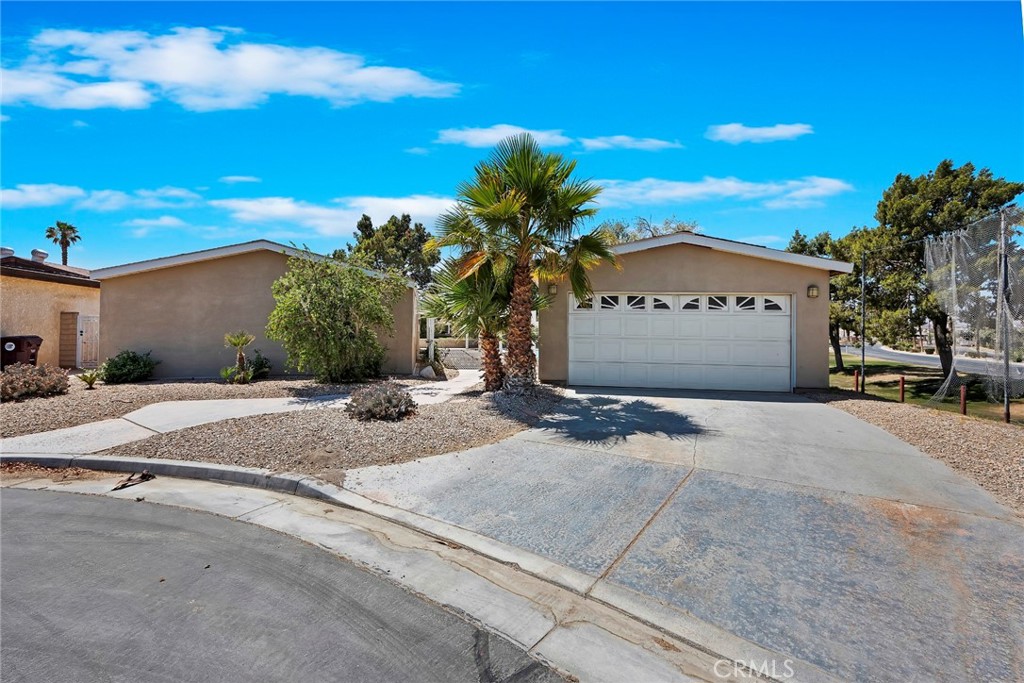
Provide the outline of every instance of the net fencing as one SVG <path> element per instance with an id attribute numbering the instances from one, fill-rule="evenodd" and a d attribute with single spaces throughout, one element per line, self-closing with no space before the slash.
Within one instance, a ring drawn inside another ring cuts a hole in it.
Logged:
<path id="1" fill-rule="evenodd" d="M 979 375 L 983 378 L 989 399 L 997 403 L 1024 395 L 1024 239 L 1024 211 L 1012 205 L 970 224 L 961 230 L 944 234 L 925 243 L 925 259 L 930 286 L 941 308 L 949 316 L 953 354 L 953 369 L 932 400 L 941 401 L 960 392 L 960 387 Z"/>

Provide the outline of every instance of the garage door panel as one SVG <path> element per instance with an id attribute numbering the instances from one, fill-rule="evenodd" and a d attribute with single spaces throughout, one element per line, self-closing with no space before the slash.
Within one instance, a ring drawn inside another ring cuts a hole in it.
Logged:
<path id="1" fill-rule="evenodd" d="M 707 311 L 707 295 L 656 295 L 673 302 L 699 300 L 702 310 L 661 309 L 648 311 L 596 309 L 578 313 L 570 312 L 569 336 L 570 346 L 569 381 L 574 385 L 778 391 L 788 391 L 791 387 L 791 323 L 789 298 L 771 294 L 771 299 L 782 300 L 785 311 L 777 311 L 749 310 L 732 307 L 741 298 L 767 296 L 755 294 L 728 295 L 730 310 Z M 613 293 L 605 295 L 625 302 L 627 295 Z"/>

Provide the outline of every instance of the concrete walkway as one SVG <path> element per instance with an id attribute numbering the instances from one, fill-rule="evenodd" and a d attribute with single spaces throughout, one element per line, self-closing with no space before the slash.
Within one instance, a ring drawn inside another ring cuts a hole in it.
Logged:
<path id="1" fill-rule="evenodd" d="M 279 398 L 173 401 L 151 404 L 118 418 L 67 428 L 9 438 L 0 439 L 0 453 L 51 454 L 90 454 L 159 434 L 219 421 L 256 415 L 328 408 L 343 408 L 349 397 L 340 395 L 311 398 Z M 430 405 L 444 402 L 481 381 L 479 371 L 465 370 L 452 380 L 420 384 L 408 389 L 419 405 Z"/>
<path id="2" fill-rule="evenodd" d="M 808 680 L 1024 680 L 1024 529 L 1019 518 L 973 482 L 880 429 L 823 404 L 786 394 L 672 393 L 613 391 L 571 394 L 556 416 L 501 443 L 396 465 L 350 470 L 344 487 L 361 496 L 526 550 L 567 569 L 558 576 L 586 594 L 738 660 L 755 644 Z"/>

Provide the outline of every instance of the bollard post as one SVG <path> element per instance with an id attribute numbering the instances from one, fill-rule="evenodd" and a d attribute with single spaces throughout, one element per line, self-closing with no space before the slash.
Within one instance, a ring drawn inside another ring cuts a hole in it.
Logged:
<path id="1" fill-rule="evenodd" d="M 899 400 L 901 403 L 905 402 L 905 377 L 901 375 L 899 379 Z"/>
<path id="2" fill-rule="evenodd" d="M 855 369 L 853 374 L 854 382 L 854 392 L 860 392 L 860 371 Z"/>
<path id="3" fill-rule="evenodd" d="M 962 415 L 967 415 L 967 389 L 966 385 L 961 385 L 960 390 L 960 411 Z"/>

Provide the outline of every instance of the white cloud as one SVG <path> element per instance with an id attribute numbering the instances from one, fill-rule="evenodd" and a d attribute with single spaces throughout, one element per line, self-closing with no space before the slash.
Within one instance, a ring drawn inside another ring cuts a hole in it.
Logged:
<path id="1" fill-rule="evenodd" d="M 580 138 L 579 141 L 586 151 L 600 151 L 614 149 L 625 149 L 649 151 L 658 151 L 667 149 L 684 147 L 677 141 L 671 141 L 652 138 L 640 138 L 624 135 L 616 135 L 591 138 Z"/>
<path id="2" fill-rule="evenodd" d="M 497 124 L 486 128 L 476 127 L 469 127 L 441 130 L 435 142 L 441 144 L 458 144 L 474 148 L 480 148 L 491 147 L 508 137 L 524 133 L 530 133 L 539 145 L 555 147 L 568 145 L 572 143 L 573 139 L 564 135 L 562 130 L 534 130 L 508 124 Z"/>
<path id="3" fill-rule="evenodd" d="M 788 124 L 777 124 L 772 126 L 752 127 L 739 123 L 711 125 L 704 136 L 711 140 L 726 142 L 732 144 L 739 144 L 745 142 L 762 143 L 794 139 L 803 135 L 812 134 L 814 129 L 811 125 L 802 123 Z"/>
<path id="4" fill-rule="evenodd" d="M 328 205 L 315 204 L 288 197 L 266 197 L 250 199 L 234 199 L 212 200 L 208 204 L 229 211 L 233 219 L 245 223 L 283 223 L 310 228 L 322 235 L 336 236 L 351 235 L 360 216 L 365 213 L 377 223 L 385 221 L 392 215 L 410 214 L 414 221 L 429 224 L 454 203 L 451 199 L 427 195 L 413 195 L 406 197 L 378 197 L 368 196 L 346 197 L 335 199 Z"/>
<path id="5" fill-rule="evenodd" d="M 451 97 L 459 93 L 459 84 L 434 80 L 413 69 L 367 65 L 363 57 L 322 47 L 298 47 L 269 43 L 245 42 L 240 29 L 177 28 L 166 34 L 156 35 L 140 31 L 113 31 L 43 30 L 30 43 L 31 55 L 18 66 L 3 70 L 3 103 L 34 105 L 52 109 L 147 108 L 156 98 L 165 98 L 193 111 L 251 108 L 260 105 L 272 95 L 302 96 L 322 99 L 339 108 L 366 102 L 390 102 L 401 97 Z"/>
<path id="6" fill-rule="evenodd" d="M 629 206 L 726 199 L 745 200 L 763 200 L 765 208 L 802 208 L 821 205 L 821 199 L 854 189 L 851 185 L 842 180 L 814 176 L 782 181 L 752 182 L 733 177 L 719 178 L 707 176 L 698 181 L 679 181 L 649 178 L 634 181 L 624 180 L 597 180 L 598 184 L 605 188 L 597 200 L 604 206 Z"/>
<path id="7" fill-rule="evenodd" d="M 83 128 L 90 127 L 88 123 L 82 120 L 73 120 L 71 126 L 77 128 Z"/>
<path id="8" fill-rule="evenodd" d="M 230 175 L 219 178 L 219 182 L 228 184 L 245 183 L 258 183 L 263 182 L 261 178 L 255 176 L 241 175 Z"/>
<path id="9" fill-rule="evenodd" d="M 425 155 L 429 154 L 429 149 L 422 147 L 411 147 L 404 150 L 407 154 L 421 155 Z"/>
<path id="10" fill-rule="evenodd" d="M 0 114 L 0 122 L 7 122 L 11 120 L 11 116 L 5 115 Z"/>
<path id="11" fill-rule="evenodd" d="M 174 216 L 165 215 L 158 218 L 149 219 L 147 218 L 137 218 L 125 222 L 124 225 L 136 228 L 130 232 L 135 237 L 139 238 L 144 237 L 151 233 L 153 229 L 166 228 L 180 228 L 188 226 L 185 222 Z"/>
<path id="12" fill-rule="evenodd" d="M 85 196 L 86 192 L 80 187 L 55 184 L 19 184 L 12 188 L 7 188 L 0 190 L 0 204 L 6 209 L 13 209 L 31 207 L 53 206 L 65 203 L 73 199 Z"/>
<path id="13" fill-rule="evenodd" d="M 102 212 L 122 210 L 128 208 L 153 208 L 186 207 L 195 205 L 202 197 L 188 189 L 166 186 L 155 190 L 142 189 L 129 193 L 117 190 L 97 190 L 89 192 L 87 196 L 77 203 L 77 208 Z"/>

